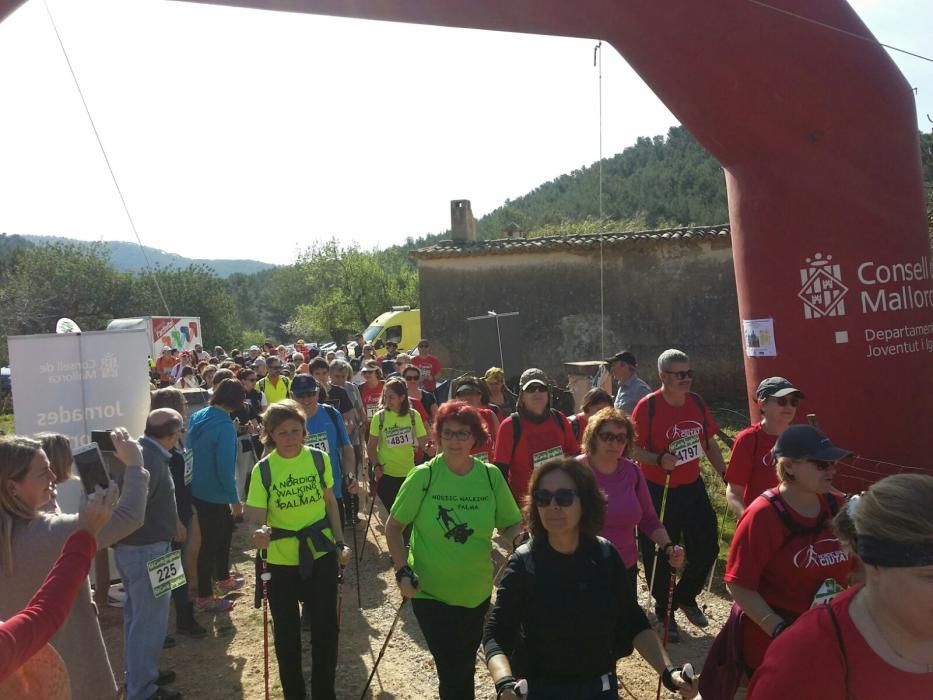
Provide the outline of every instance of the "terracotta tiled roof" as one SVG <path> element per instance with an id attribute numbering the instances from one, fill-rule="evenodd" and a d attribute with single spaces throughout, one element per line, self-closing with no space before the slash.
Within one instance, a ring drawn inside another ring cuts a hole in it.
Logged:
<path id="1" fill-rule="evenodd" d="M 425 259 L 495 255 L 533 252 L 586 250 L 599 248 L 601 243 L 605 247 L 650 243 L 662 241 L 691 241 L 730 238 L 729 224 L 715 226 L 678 228 L 637 232 L 567 235 L 532 238 L 511 238 L 477 241 L 444 241 L 412 252 L 411 257 L 415 259 Z"/>

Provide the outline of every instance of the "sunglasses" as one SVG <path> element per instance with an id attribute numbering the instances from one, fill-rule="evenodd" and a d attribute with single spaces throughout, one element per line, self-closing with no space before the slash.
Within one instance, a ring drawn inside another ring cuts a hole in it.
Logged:
<path id="1" fill-rule="evenodd" d="M 534 384 L 523 390 L 526 393 L 545 393 L 549 390 L 547 387 L 539 384 Z"/>
<path id="2" fill-rule="evenodd" d="M 664 373 L 675 377 L 679 380 L 684 380 L 688 378 L 694 378 L 694 373 L 692 369 L 691 370 L 681 371 L 664 371 Z"/>
<path id="3" fill-rule="evenodd" d="M 310 392 L 292 392 L 293 397 L 296 399 L 310 398 L 318 395 L 316 391 Z"/>
<path id="4" fill-rule="evenodd" d="M 407 381 L 417 381 L 420 379 L 420 375 L 408 375 L 403 378 Z"/>
<path id="5" fill-rule="evenodd" d="M 618 433 L 610 431 L 601 431 L 597 433 L 597 437 L 602 441 L 609 443 L 616 443 L 623 444 L 628 441 L 628 433 Z"/>
<path id="6" fill-rule="evenodd" d="M 577 490 L 566 488 L 560 488 L 555 491 L 551 491 L 546 489 L 538 489 L 534 491 L 533 496 L 536 505 L 540 507 L 546 507 L 551 505 L 552 501 L 556 502 L 556 505 L 560 507 L 568 507 L 572 505 L 577 495 Z"/>
<path id="7" fill-rule="evenodd" d="M 789 405 L 793 407 L 798 407 L 800 403 L 800 398 L 793 396 L 789 397 L 772 397 L 772 399 L 777 405 L 781 407 L 785 407 Z"/>

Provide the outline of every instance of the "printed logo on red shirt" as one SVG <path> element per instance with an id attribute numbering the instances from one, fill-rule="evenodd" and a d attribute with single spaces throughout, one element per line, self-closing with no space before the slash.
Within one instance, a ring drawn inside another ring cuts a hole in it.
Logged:
<path id="1" fill-rule="evenodd" d="M 795 566 L 800 569 L 831 567 L 849 560 L 849 555 L 841 548 L 839 540 L 835 538 L 826 538 L 812 543 L 801 549 L 794 556 L 793 561 Z"/>
<path id="2" fill-rule="evenodd" d="M 769 467 L 773 467 L 774 465 L 773 455 L 770 449 L 762 455 L 762 465 Z"/>
<path id="3" fill-rule="evenodd" d="M 669 428 L 666 434 L 666 438 L 671 441 L 688 437 L 699 437 L 703 429 L 702 424 L 696 421 L 680 421 Z"/>

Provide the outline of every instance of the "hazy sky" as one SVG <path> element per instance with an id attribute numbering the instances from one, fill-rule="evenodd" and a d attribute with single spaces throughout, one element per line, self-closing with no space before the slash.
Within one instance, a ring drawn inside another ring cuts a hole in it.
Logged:
<path id="1" fill-rule="evenodd" d="M 592 41 L 371 22 L 154 0 L 47 0 L 144 244 L 192 257 L 249 258 L 287 264 L 304 245 L 333 235 L 371 247 L 448 229 L 450 199 L 469 198 L 477 217 L 561 174 L 594 162 L 598 156 L 598 88 Z M 41 1 L 30 0 L 0 26 L 0 231 L 99 240 L 135 240 Z M 641 136 L 661 134 L 678 122 L 608 44 L 603 53 L 604 156 L 615 154 Z M 921 53 L 933 53 L 933 3 L 928 0 L 853 0 L 853 5 L 880 41 Z M 920 128 L 930 129 L 925 114 L 933 114 L 933 64 L 894 53 L 893 57 L 917 93 Z"/>

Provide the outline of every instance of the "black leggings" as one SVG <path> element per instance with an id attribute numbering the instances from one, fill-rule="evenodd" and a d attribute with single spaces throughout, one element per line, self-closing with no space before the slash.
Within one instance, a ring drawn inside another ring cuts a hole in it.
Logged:
<path id="1" fill-rule="evenodd" d="M 275 651 L 285 700 L 303 700 L 307 697 L 302 669 L 301 628 L 298 603 L 303 601 L 305 610 L 310 612 L 311 632 L 311 699 L 316 700 L 336 700 L 335 683 L 337 657 L 337 553 L 331 552 L 314 561 L 311 575 L 306 580 L 300 577 L 298 566 L 268 564 L 271 577 L 268 590 L 269 603 L 273 621 Z"/>
<path id="2" fill-rule="evenodd" d="M 229 505 L 209 502 L 194 498 L 193 500 L 198 516 L 201 533 L 201 545 L 198 555 L 197 569 L 198 573 L 198 596 L 203 598 L 213 596 L 212 580 L 221 581 L 230 577 L 230 551 L 233 528 L 233 520 Z"/>
<path id="3" fill-rule="evenodd" d="M 485 614 L 490 604 L 489 598 L 475 608 L 471 608 L 449 605 L 436 600 L 413 598 L 412 607 L 435 663 L 438 675 L 440 700 L 474 700 L 474 675 L 478 648 L 482 638 Z"/>

